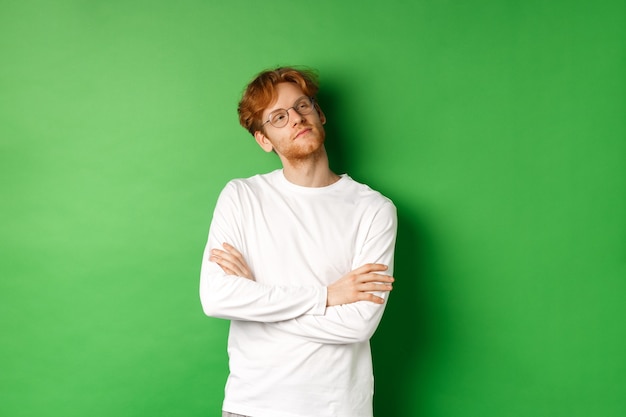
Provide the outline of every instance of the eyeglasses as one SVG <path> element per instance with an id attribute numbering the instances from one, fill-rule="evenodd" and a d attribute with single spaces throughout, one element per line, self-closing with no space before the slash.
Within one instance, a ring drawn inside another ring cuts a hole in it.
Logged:
<path id="1" fill-rule="evenodd" d="M 294 109 L 298 114 L 302 115 L 306 115 L 310 114 L 313 110 L 314 106 L 314 99 L 310 97 L 303 97 L 298 99 L 293 106 L 287 109 L 277 109 L 270 113 L 268 120 L 261 125 L 264 126 L 268 123 L 277 128 L 281 128 L 287 125 L 289 118 L 289 110 Z"/>

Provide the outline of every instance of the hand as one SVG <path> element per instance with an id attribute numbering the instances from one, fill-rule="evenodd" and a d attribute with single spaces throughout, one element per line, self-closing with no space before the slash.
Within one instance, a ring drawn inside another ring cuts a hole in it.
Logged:
<path id="1" fill-rule="evenodd" d="M 238 250 L 228 243 L 223 243 L 224 250 L 216 249 L 212 249 L 209 260 L 218 264 L 226 274 L 243 277 L 254 281 L 254 277 L 243 256 Z"/>
<path id="2" fill-rule="evenodd" d="M 368 301 L 380 304 L 384 303 L 384 299 L 369 292 L 374 291 L 391 291 L 394 278 L 390 276 L 376 273 L 376 271 L 386 271 L 388 266 L 380 264 L 366 264 L 352 271 L 327 287 L 327 306 L 331 306 L 352 303 L 358 301 Z"/>

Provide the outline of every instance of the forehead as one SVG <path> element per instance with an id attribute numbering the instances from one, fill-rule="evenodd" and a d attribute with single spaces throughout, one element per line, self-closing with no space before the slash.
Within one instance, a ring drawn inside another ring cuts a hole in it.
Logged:
<path id="1" fill-rule="evenodd" d="M 276 85 L 275 92 L 276 90 L 276 98 L 268 105 L 263 114 L 268 114 L 274 110 L 279 109 L 284 109 L 293 106 L 294 102 L 305 95 L 299 85 L 289 82 L 283 82 Z"/>

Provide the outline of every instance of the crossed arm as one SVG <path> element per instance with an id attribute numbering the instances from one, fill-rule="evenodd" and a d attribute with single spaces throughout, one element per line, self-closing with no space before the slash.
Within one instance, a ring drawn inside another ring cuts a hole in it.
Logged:
<path id="1" fill-rule="evenodd" d="M 383 305 L 384 299 L 371 292 L 388 292 L 392 290 L 393 277 L 381 273 L 389 268 L 382 264 L 369 263 L 359 267 L 340 278 L 327 287 L 327 296 L 326 303 L 327 307 L 352 303 L 360 301 L 367 301 Z M 209 261 L 217 263 L 226 274 L 242 277 L 254 281 L 253 275 L 242 254 L 234 247 L 227 243 L 223 243 L 223 250 L 217 249 L 211 250 Z"/>
<path id="2" fill-rule="evenodd" d="M 260 322 L 300 338 L 319 343 L 332 344 L 354 343 L 368 340 L 374 332 L 382 316 L 387 295 L 392 289 L 393 252 L 397 223 L 394 204 L 383 204 L 368 221 L 367 233 L 356 252 L 352 263 L 354 270 L 348 272 L 326 287 L 312 283 L 308 286 L 293 286 L 269 285 L 257 282 L 243 254 L 245 247 L 241 231 L 249 227 L 241 222 L 249 214 L 241 212 L 240 194 L 246 191 L 237 188 L 235 184 L 229 184 L 219 197 L 213 218 L 201 269 L 200 298 L 204 312 L 208 316 L 233 320 Z"/>

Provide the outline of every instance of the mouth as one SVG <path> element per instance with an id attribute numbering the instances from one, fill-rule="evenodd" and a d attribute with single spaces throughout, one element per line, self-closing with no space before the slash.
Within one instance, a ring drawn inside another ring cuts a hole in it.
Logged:
<path id="1" fill-rule="evenodd" d="M 294 140 L 299 138 L 308 133 L 311 132 L 312 129 L 310 128 L 304 128 L 298 132 L 294 138 Z"/>

